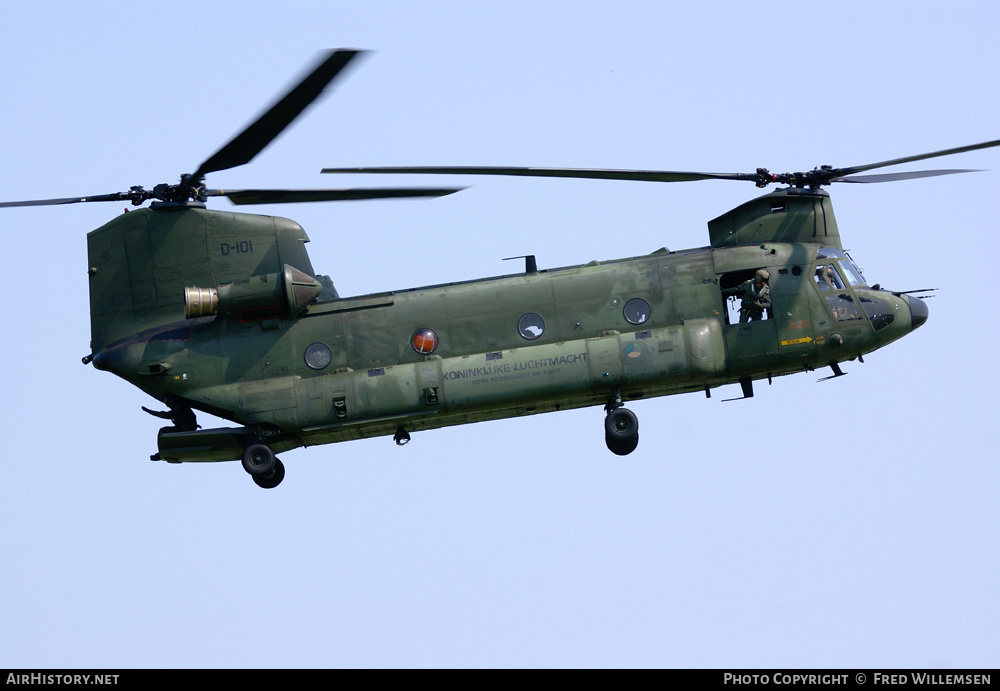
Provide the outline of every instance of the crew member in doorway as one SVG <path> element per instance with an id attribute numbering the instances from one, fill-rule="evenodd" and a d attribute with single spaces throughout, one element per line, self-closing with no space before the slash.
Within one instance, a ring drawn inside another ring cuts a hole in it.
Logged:
<path id="1" fill-rule="evenodd" d="M 723 294 L 727 296 L 736 296 L 741 298 L 740 323 L 764 319 L 764 311 L 771 307 L 769 287 L 769 272 L 761 268 L 756 273 L 754 277 L 732 288 L 724 290 Z"/>

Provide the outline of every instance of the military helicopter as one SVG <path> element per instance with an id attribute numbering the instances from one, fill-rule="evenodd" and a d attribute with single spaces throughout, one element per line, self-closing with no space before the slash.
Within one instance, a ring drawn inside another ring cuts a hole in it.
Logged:
<path id="1" fill-rule="evenodd" d="M 543 176 L 666 182 L 732 180 L 788 186 L 751 200 L 709 222 L 709 246 L 542 270 L 531 255 L 524 258 L 524 272 L 469 281 L 351 297 L 340 297 L 331 278 L 316 273 L 304 246 L 309 239 L 300 225 L 285 218 L 210 210 L 204 202 L 219 195 L 239 204 L 446 196 L 461 188 L 265 189 L 207 189 L 204 176 L 248 163 L 315 100 L 361 53 L 352 49 L 327 52 L 312 71 L 259 118 L 179 182 L 103 195 L 0 203 L 1 207 L 125 201 L 150 207 L 120 215 L 87 235 L 92 339 L 84 363 L 115 374 L 152 396 L 168 410 L 142 409 L 173 423 L 159 431 L 154 459 L 171 463 L 239 460 L 258 487 L 275 488 L 286 472 L 276 455 L 299 447 L 390 435 L 401 446 L 420 430 L 590 406 L 603 406 L 606 445 L 614 454 L 626 455 L 638 448 L 638 418 L 624 404 L 635 399 L 701 391 L 738 383 L 745 399 L 753 396 L 753 381 L 829 367 L 833 378 L 844 374 L 841 366 L 904 336 L 927 321 L 926 291 L 892 291 L 870 284 L 843 248 L 826 186 L 834 182 L 875 183 L 965 172 L 957 169 L 858 175 L 874 169 L 1000 145 L 1000 140 L 847 168 L 823 167 L 800 173 L 730 173 L 503 167 L 326 168 L 325 173 L 404 173 Z M 195 413 L 210 413 L 239 426 L 201 429 Z"/>

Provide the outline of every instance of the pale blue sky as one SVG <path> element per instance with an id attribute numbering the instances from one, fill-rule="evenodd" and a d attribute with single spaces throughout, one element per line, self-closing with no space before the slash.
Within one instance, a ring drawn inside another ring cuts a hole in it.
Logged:
<path id="1" fill-rule="evenodd" d="M 116 203 L 2 210 L 8 308 L 0 345 L 5 377 L 0 425 L 6 445 L 0 492 L 0 667 L 650 666 L 655 667 L 996 667 L 1000 661 L 997 525 L 995 261 L 1000 150 L 969 153 L 924 167 L 983 168 L 991 172 L 831 190 L 844 242 L 872 281 L 899 289 L 938 287 L 924 328 L 846 369 L 849 376 L 817 385 L 818 373 L 780 378 L 750 401 L 722 403 L 734 390 L 637 402 L 643 437 L 638 452 L 621 459 L 605 450 L 600 408 L 421 433 L 400 449 L 388 437 L 286 453 L 287 480 L 276 491 L 260 491 L 237 464 L 150 464 L 159 422 L 139 410 L 152 400 L 111 375 L 80 365 L 89 341 L 85 234 L 122 211 Z M 0 200 L 98 194 L 174 181 L 216 150 L 296 78 L 322 48 L 353 47 L 375 50 L 292 129 L 247 166 L 209 176 L 210 187 L 381 185 L 394 180 L 322 177 L 322 166 L 466 164 L 645 168 L 723 172 L 853 165 L 1000 138 L 1000 7 L 994 2 L 802 3 L 532 2 L 219 2 L 170 10 L 140 3 L 6 3 L 0 30 Z M 542 268 L 708 244 L 705 222 L 759 193 L 752 185 L 722 182 L 659 184 L 561 180 L 400 178 L 399 184 L 467 184 L 471 189 L 444 199 L 259 207 L 303 223 L 313 263 L 345 296 L 505 273 L 504 257 L 535 253 Z"/>

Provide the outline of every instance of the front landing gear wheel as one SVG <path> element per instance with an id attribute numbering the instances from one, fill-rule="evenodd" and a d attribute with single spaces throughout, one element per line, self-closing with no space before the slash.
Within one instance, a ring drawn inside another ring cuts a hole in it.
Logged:
<path id="1" fill-rule="evenodd" d="M 247 473 L 253 476 L 265 476 L 270 474 L 274 471 L 277 460 L 272 450 L 267 446 L 263 444 L 252 444 L 245 449 L 242 458 L 242 464 Z"/>
<path id="2" fill-rule="evenodd" d="M 608 414 L 605 421 L 605 430 L 607 435 L 612 438 L 625 441 L 638 434 L 638 421 L 636 415 L 628 409 L 623 407 L 612 409 Z"/>
<path id="3" fill-rule="evenodd" d="M 270 474 L 264 475 L 256 474 L 252 476 L 254 482 L 260 487 L 266 489 L 274 488 L 280 484 L 284 477 L 285 473 L 284 465 L 279 459 L 275 458 L 274 468 Z"/>
<path id="4" fill-rule="evenodd" d="M 618 455 L 626 455 L 637 449 L 638 439 L 638 421 L 636 415 L 625 407 L 616 407 L 609 411 L 605 421 L 606 444 L 611 451 Z"/>

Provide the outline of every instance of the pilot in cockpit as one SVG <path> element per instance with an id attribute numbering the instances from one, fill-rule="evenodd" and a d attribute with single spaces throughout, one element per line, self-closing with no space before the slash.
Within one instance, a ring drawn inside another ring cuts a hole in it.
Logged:
<path id="1" fill-rule="evenodd" d="M 815 280 L 821 290 L 842 290 L 844 286 L 832 265 L 821 265 L 817 267 L 815 274 Z"/>

